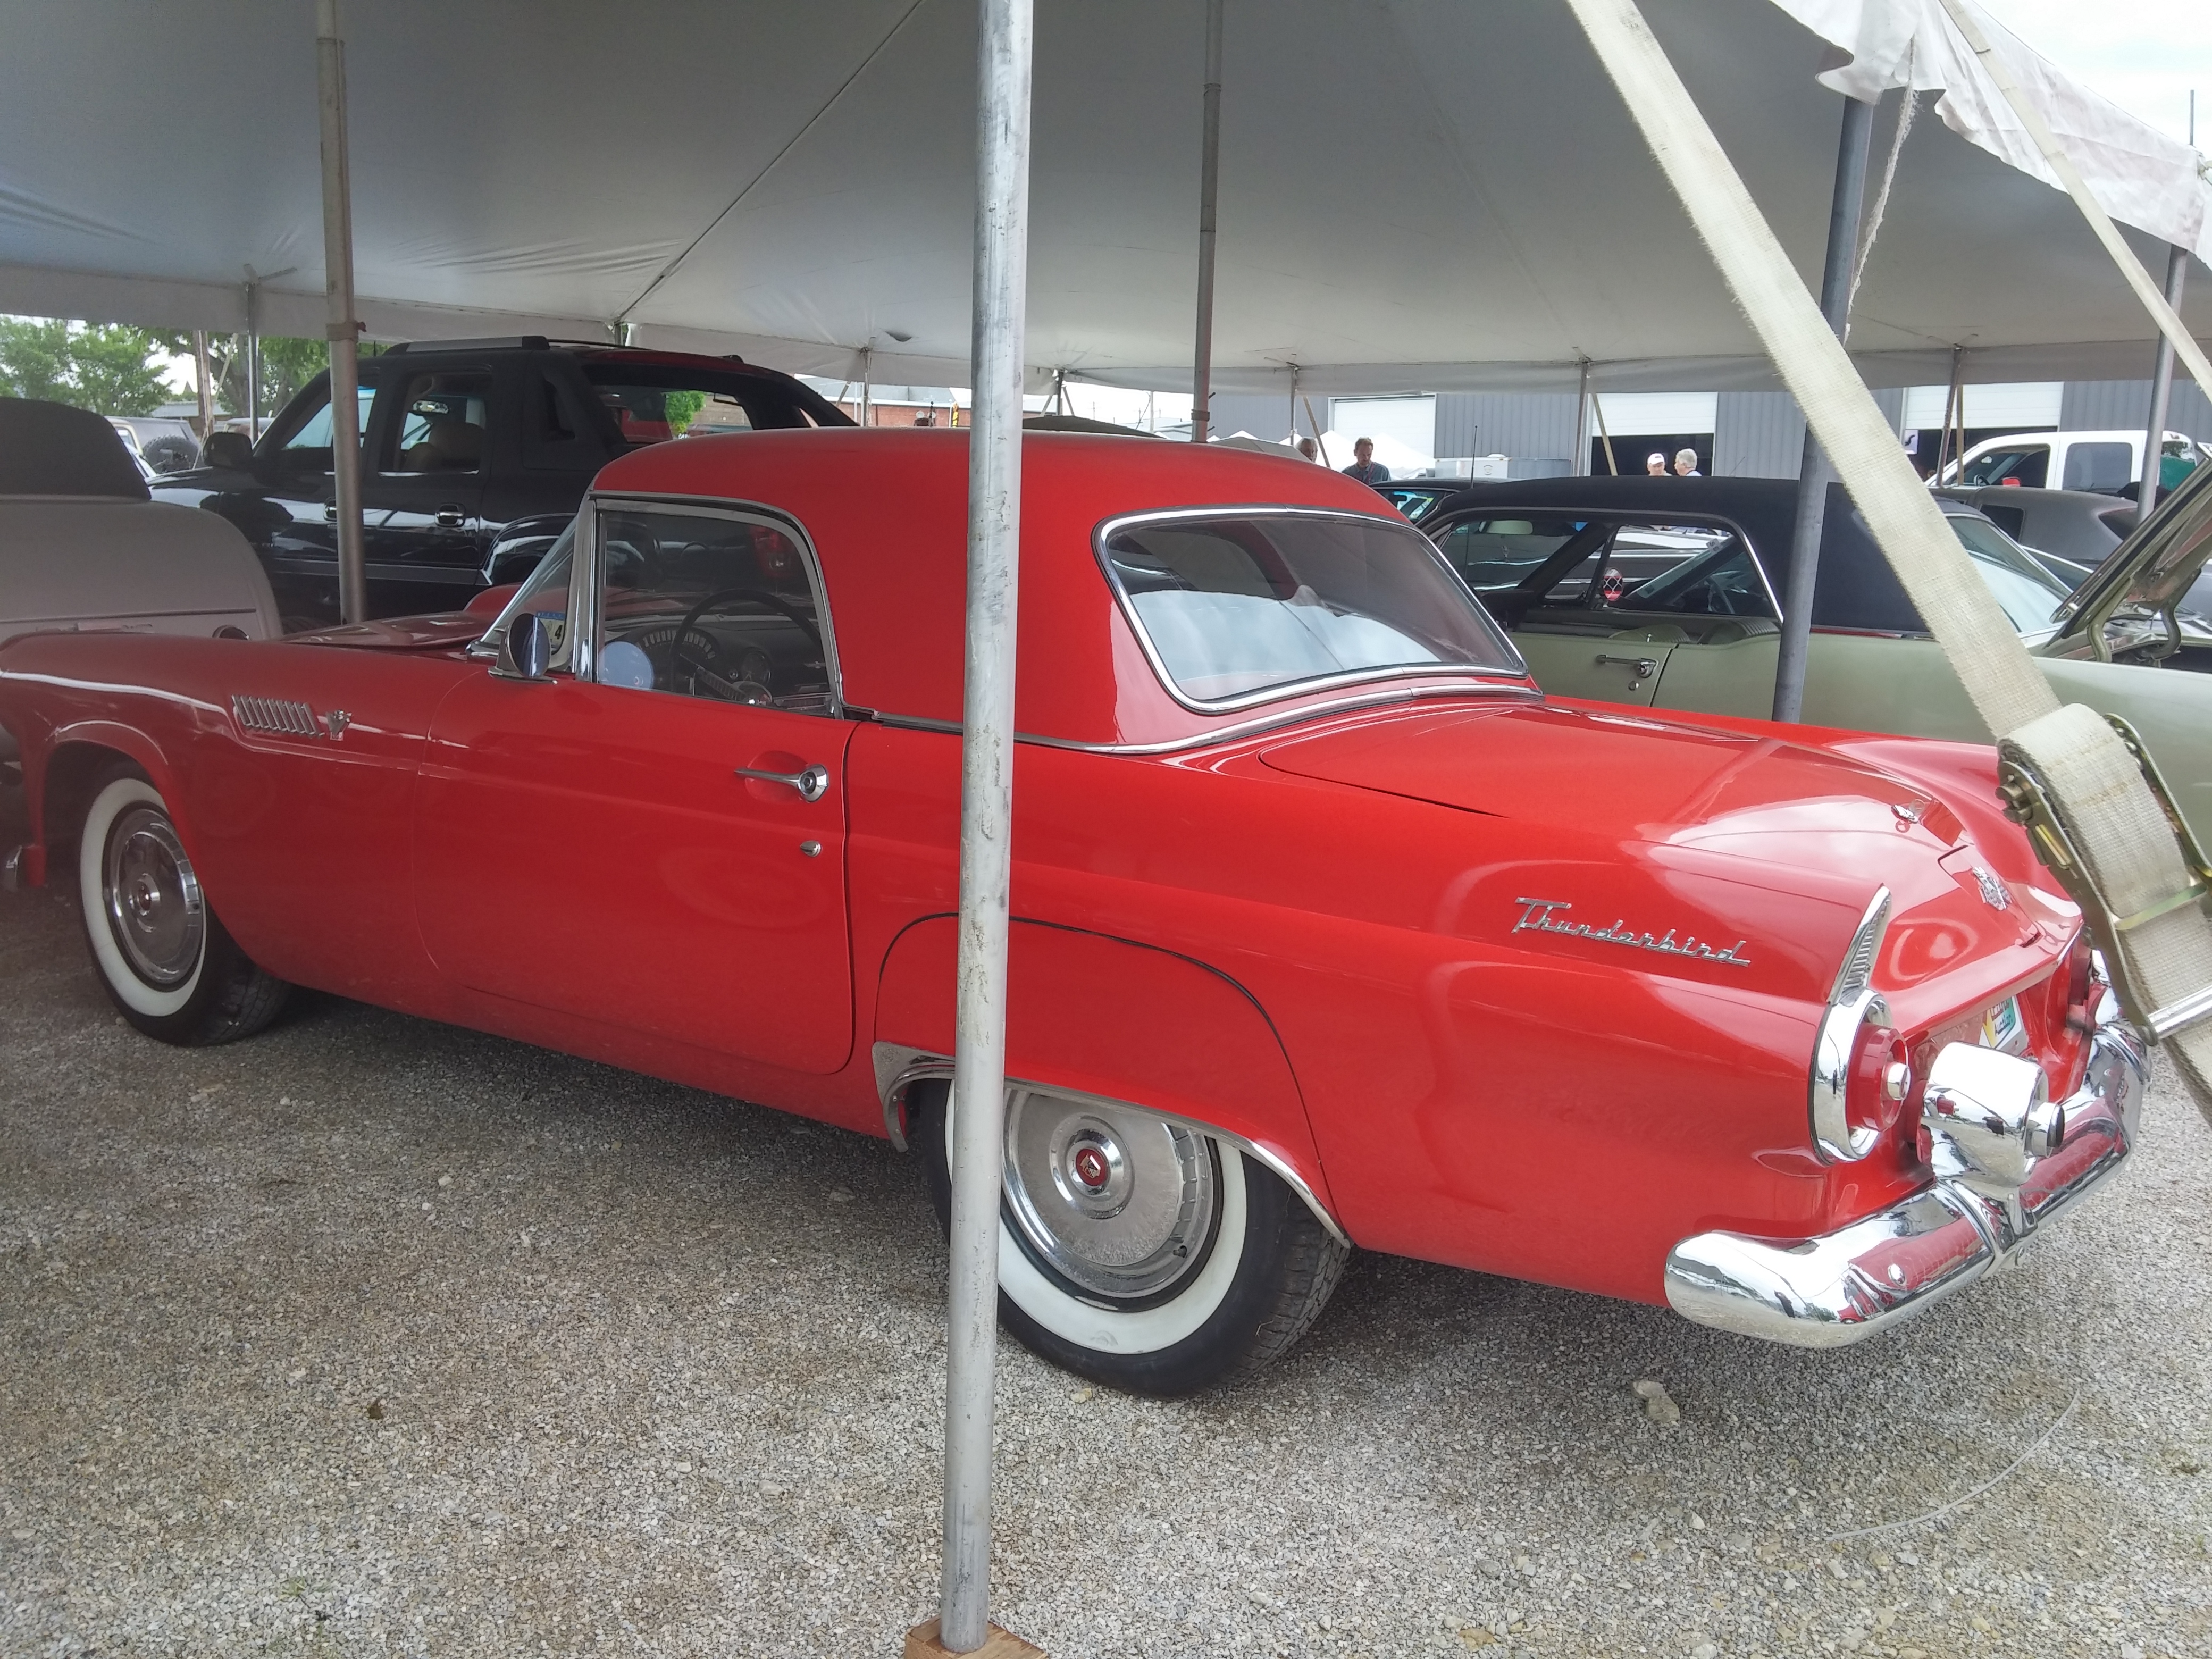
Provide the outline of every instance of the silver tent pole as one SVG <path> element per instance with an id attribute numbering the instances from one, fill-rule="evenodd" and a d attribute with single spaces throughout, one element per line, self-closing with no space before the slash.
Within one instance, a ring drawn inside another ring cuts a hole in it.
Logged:
<path id="1" fill-rule="evenodd" d="M 359 331 L 355 312 L 349 162 L 346 141 L 344 52 L 336 0 L 319 0 L 318 67 L 321 136 L 322 193 L 328 311 L 326 331 L 330 359 L 332 472 L 335 487 L 340 615 L 346 623 L 365 621 L 367 611 L 360 478 L 357 349 Z"/>
<path id="2" fill-rule="evenodd" d="M 1771 711 L 1775 721 L 1795 722 L 1801 719 L 1815 587 L 1828 487 L 1834 472 L 1808 422 L 1804 444 Z M 1873 131 L 1874 105 L 1846 97 L 1844 104 L 1820 301 L 1822 313 L 1839 340 L 1847 338 L 1853 271 L 1858 249 L 1864 191 Z"/>
<path id="3" fill-rule="evenodd" d="M 1207 0 L 1199 260 L 1194 371 L 1193 441 L 1201 445 L 1208 441 L 1215 272 L 1216 217 L 1219 148 L 1224 0 Z"/>
<path id="4" fill-rule="evenodd" d="M 262 434 L 260 411 L 260 353 L 257 299 L 259 283 L 250 264 L 245 267 L 246 279 L 244 289 L 247 394 L 247 415 L 252 441 L 257 446 Z"/>
<path id="5" fill-rule="evenodd" d="M 2159 463 L 2166 425 L 2169 416 L 2175 355 L 2172 341 L 2161 334 L 2157 344 L 2142 480 L 2138 490 L 2138 523 L 2147 517 L 2155 506 L 2160 490 Z M 2177 246 L 2169 246 L 2165 289 L 2166 298 L 2178 313 L 2182 301 L 2190 257 L 2187 250 Z"/>
<path id="6" fill-rule="evenodd" d="M 1577 477 L 1588 477 L 1591 471 L 1589 439 L 1591 419 L 1590 389 L 1590 359 L 1579 358 L 1579 378 L 1571 474 Z"/>
<path id="7" fill-rule="evenodd" d="M 1033 23 L 1033 0 L 981 0 L 972 339 L 974 391 L 969 484 L 955 1071 L 951 1095 L 951 1200 L 941 1614 L 935 1640 L 943 1652 L 968 1653 L 1005 1638 L 988 1625 L 994 1387 L 1005 1111 L 1005 1054 L 1010 884 Z"/>

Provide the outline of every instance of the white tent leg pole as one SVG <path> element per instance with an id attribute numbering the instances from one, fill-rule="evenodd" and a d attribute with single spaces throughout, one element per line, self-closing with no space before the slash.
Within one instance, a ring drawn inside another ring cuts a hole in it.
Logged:
<path id="1" fill-rule="evenodd" d="M 1224 0 L 1206 0 L 1206 60 L 1204 101 L 1200 238 L 1194 370 L 1193 442 L 1208 442 L 1210 424 L 1210 392 L 1214 296 L 1216 229 Z"/>
<path id="2" fill-rule="evenodd" d="M 2161 335 L 2157 346 L 2142 472 L 2138 495 L 2138 523 L 2154 508 L 2160 492 L 2159 461 L 2169 414 L 2175 356 L 2171 342 Z M 2165 291 L 2166 299 L 2177 312 L 2182 301 L 2190 255 L 2185 248 L 2169 246 Z"/>
<path id="3" fill-rule="evenodd" d="M 1033 0 L 981 0 L 979 51 L 978 157 L 973 311 L 974 408 L 970 458 L 955 1073 L 952 1091 L 951 1264 L 945 1467 L 945 1537 L 939 1643 L 955 1654 L 976 1650 L 990 1638 L 991 1484 L 1000 1196 L 1004 1167 L 1005 1064 L 1028 219 Z"/>
<path id="4" fill-rule="evenodd" d="M 319 0 L 318 58 L 321 136 L 322 198 L 325 234 L 331 390 L 331 462 L 336 498 L 337 563 L 341 619 L 348 623 L 366 621 L 367 611 L 360 478 L 357 348 L 359 333 L 355 311 L 349 161 L 347 154 L 343 41 L 339 28 L 337 0 Z"/>
<path id="5" fill-rule="evenodd" d="M 1580 360 L 1571 474 L 1577 477 L 1588 477 L 1591 471 L 1589 440 L 1589 430 L 1591 418 L 1589 383 L 1590 361 L 1584 358 Z"/>
<path id="6" fill-rule="evenodd" d="M 2148 1029 L 2163 1033 L 2208 1118 L 2212 1118 L 2212 925 L 2197 905 L 2174 902 L 2193 879 L 2172 830 L 2136 760 L 2111 725 L 2079 704 L 2063 708 L 1893 436 L 1875 403 L 1632 0 L 1567 0 L 1777 369 L 1798 402 L 1915 606 L 1929 624 L 1985 725 L 1997 736 L 2014 807 L 2034 823 L 2039 851 L 2089 913 L 2129 1012 Z"/>
<path id="7" fill-rule="evenodd" d="M 260 355 L 258 313 L 258 284 L 251 266 L 247 266 L 244 293 L 245 305 L 245 337 L 248 426 L 251 441 L 257 445 L 263 433 L 260 415 Z"/>
<path id="8" fill-rule="evenodd" d="M 2081 172 L 2032 100 L 2026 96 L 2004 58 L 1996 51 L 1970 6 L 1962 0 L 1942 0 L 1945 9 L 2087 221 L 2200 389 L 2212 396 L 2212 365 L 2090 190 Z"/>
<path id="9" fill-rule="evenodd" d="M 1804 445 L 1771 712 L 1776 721 L 1796 722 L 1801 717 L 1827 490 L 1833 472 L 1808 423 Z M 1844 105 L 1821 294 L 1821 309 L 1839 341 L 1845 339 L 1873 131 L 1874 105 L 1846 97 Z"/>

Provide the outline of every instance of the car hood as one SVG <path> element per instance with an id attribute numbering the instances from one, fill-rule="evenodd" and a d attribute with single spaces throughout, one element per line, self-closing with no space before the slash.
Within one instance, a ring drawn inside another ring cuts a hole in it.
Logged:
<path id="1" fill-rule="evenodd" d="M 2153 611 L 2178 603 L 2200 575 L 2212 550 L 2212 462 L 2201 465 L 2160 501 L 2149 517 L 2118 545 L 2078 588 L 2064 610 L 2064 633 L 2069 635 L 2101 624 L 2122 606 L 2138 605 Z"/>
<path id="2" fill-rule="evenodd" d="M 1406 798 L 1497 822 L 1497 834 L 1471 836 L 1465 845 L 1501 849 L 1499 860 L 1465 872 L 1462 932 L 1486 933 L 1524 946 L 1534 931 L 1551 947 L 1575 928 L 1575 955 L 1797 996 L 1825 998 L 1852 933 L 1879 889 L 1890 890 L 1893 920 L 1881 985 L 1900 989 L 1975 961 L 2013 957 L 1993 973 L 2020 975 L 2019 947 L 2037 943 L 2041 908 L 2014 901 L 1952 808 L 1919 784 L 1811 744 L 1555 702 L 1510 708 L 1413 713 L 1284 740 L 1261 752 L 1265 765 L 1284 774 Z"/>

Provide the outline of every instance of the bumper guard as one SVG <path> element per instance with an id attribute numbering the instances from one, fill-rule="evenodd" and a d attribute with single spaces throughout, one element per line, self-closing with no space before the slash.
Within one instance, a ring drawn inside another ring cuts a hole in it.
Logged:
<path id="1" fill-rule="evenodd" d="M 1936 1180 L 1891 1207 L 1824 1236 L 1794 1243 L 1714 1231 L 1686 1239 L 1670 1251 L 1664 1273 L 1667 1297 L 1674 1310 L 1695 1322 L 1796 1346 L 1826 1349 L 1853 1344 L 1912 1316 L 1981 1278 L 2025 1243 L 2039 1226 L 2106 1176 L 2127 1158 L 2136 1133 L 2148 1070 L 2145 1045 L 2108 994 L 2103 1003 L 2081 1087 L 2063 1103 L 2063 1140 L 2055 1150 L 2030 1160 L 2017 1183 L 1990 1177 L 1961 1152 L 1942 1124 L 1924 1117 L 1936 1146 Z"/>

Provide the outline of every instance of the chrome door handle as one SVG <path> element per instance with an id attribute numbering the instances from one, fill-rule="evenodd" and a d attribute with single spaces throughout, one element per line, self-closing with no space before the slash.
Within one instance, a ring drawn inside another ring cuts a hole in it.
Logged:
<path id="1" fill-rule="evenodd" d="M 1639 679 L 1648 678 L 1655 672 L 1658 665 L 1656 659 L 1647 657 L 1638 658 L 1598 653 L 1594 660 L 1600 665 L 1610 664 L 1631 666 L 1635 672 L 1636 678 Z"/>
<path id="2" fill-rule="evenodd" d="M 830 774 L 826 767 L 816 763 L 792 774 L 750 769 L 733 769 L 735 776 L 781 784 L 794 788 L 809 803 L 818 801 L 826 794 L 830 784 Z"/>
<path id="3" fill-rule="evenodd" d="M 445 505 L 436 508 L 434 512 L 434 521 L 437 526 L 442 528 L 459 528 L 463 525 L 465 518 L 464 509 L 457 505 Z"/>

